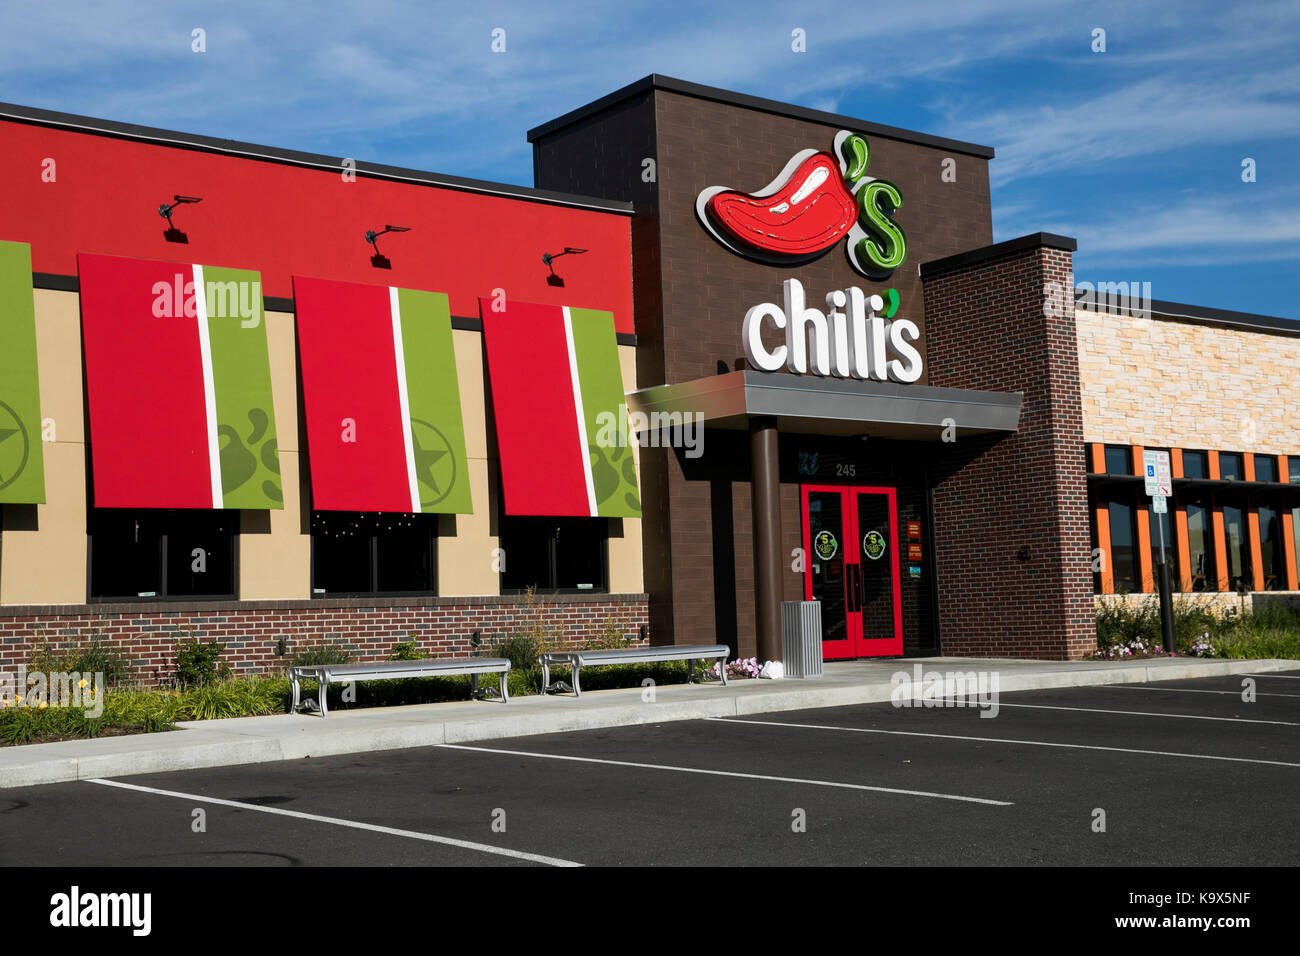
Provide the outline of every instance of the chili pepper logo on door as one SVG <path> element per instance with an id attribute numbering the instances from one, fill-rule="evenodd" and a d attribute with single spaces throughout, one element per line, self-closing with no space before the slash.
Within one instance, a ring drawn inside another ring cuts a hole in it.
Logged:
<path id="1" fill-rule="evenodd" d="M 806 149 L 795 154 L 776 178 L 759 192 L 747 193 L 725 186 L 710 186 L 698 193 L 695 211 L 702 225 L 719 243 L 737 255 L 774 265 L 787 266 L 813 261 L 843 239 L 849 264 L 859 273 L 874 280 L 886 280 L 906 257 L 906 235 L 892 217 L 903 201 L 897 187 L 889 181 L 866 175 L 870 159 L 869 142 L 862 136 L 843 129 L 836 134 L 831 152 Z"/>

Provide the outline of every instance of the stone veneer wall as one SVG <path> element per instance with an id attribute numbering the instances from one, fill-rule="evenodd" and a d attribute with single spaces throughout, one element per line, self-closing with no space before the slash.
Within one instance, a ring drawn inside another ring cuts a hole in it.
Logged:
<path id="1" fill-rule="evenodd" d="M 1197 324 L 1155 317 L 1145 319 L 1080 309 L 1076 313 L 1084 440 L 1088 442 L 1278 454 L 1300 454 L 1300 337 Z"/>

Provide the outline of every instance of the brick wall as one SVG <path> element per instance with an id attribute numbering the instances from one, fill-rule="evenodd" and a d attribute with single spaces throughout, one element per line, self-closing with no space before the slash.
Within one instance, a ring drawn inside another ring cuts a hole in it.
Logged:
<path id="1" fill-rule="evenodd" d="M 932 386 L 1023 392 L 1023 409 L 1018 432 L 1007 437 L 962 437 L 938 447 L 934 509 L 942 653 L 1074 660 L 1095 646 L 1088 515 L 1075 319 L 1072 307 L 1058 308 L 1056 316 L 1045 315 L 1044 287 L 1072 290 L 1072 240 L 1037 236 L 1001 244 L 957 259 L 922 266 Z"/>
<path id="2" fill-rule="evenodd" d="M 374 605 L 341 599 L 277 602 L 220 602 L 177 604 L 92 605 L 0 608 L 0 671 L 10 671 L 24 662 L 43 638 L 51 647 L 66 648 L 87 644 L 95 633 L 130 659 L 135 680 L 152 685 L 169 676 L 174 662 L 173 641 L 181 633 L 204 639 L 214 638 L 227 647 L 222 657 L 240 677 L 283 667 L 287 660 L 275 654 L 277 642 L 284 638 L 288 654 L 323 645 L 341 645 L 360 663 L 386 660 L 396 644 L 416 638 L 418 649 L 444 657 L 470 653 L 470 635 L 478 629 L 486 642 L 519 629 L 538 617 L 549 626 L 561 629 L 570 645 L 595 638 L 611 618 L 618 623 L 620 632 L 637 638 L 640 626 L 647 624 L 647 594 L 582 595 L 564 594 L 539 598 L 532 608 L 522 596 L 479 598 L 392 598 Z"/>

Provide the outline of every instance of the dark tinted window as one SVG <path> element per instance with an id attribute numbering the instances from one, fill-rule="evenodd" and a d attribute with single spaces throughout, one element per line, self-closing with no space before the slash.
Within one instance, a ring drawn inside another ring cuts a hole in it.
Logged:
<path id="1" fill-rule="evenodd" d="M 235 593 L 234 553 L 238 516 L 237 511 L 91 509 L 87 520 L 90 539 L 90 597 L 95 598 L 190 598 L 233 597 Z"/>
<path id="2" fill-rule="evenodd" d="M 1107 474 L 1118 475 L 1133 475 L 1132 465 L 1131 448 L 1124 446 L 1105 446 L 1105 470 Z"/>
<path id="3" fill-rule="evenodd" d="M 1276 482 L 1278 478 L 1277 461 L 1274 456 L 1254 455 L 1255 480 L 1266 482 Z"/>
<path id="4" fill-rule="evenodd" d="M 1111 543 L 1112 578 L 1115 592 L 1133 592 L 1139 590 L 1133 514 L 1133 508 L 1125 502 L 1111 501 L 1108 505 Z"/>
<path id="5" fill-rule="evenodd" d="M 1244 480 L 1244 467 L 1243 456 L 1238 453 L 1219 453 L 1220 476 L 1221 480 Z"/>
<path id="6" fill-rule="evenodd" d="M 505 561 L 501 580 L 503 593 L 517 593 L 533 587 L 543 591 L 607 591 L 606 560 L 608 529 L 608 518 L 561 518 L 506 516 L 500 520 L 500 542 Z"/>
<path id="7" fill-rule="evenodd" d="M 1186 451 L 1182 452 L 1183 476 L 1189 479 L 1205 479 L 1209 478 L 1208 459 L 1208 453 L 1204 451 Z"/>
<path id="8" fill-rule="evenodd" d="M 437 515 L 427 514 L 337 512 L 312 512 L 312 591 L 314 596 L 381 594 L 431 594 L 435 592 L 435 558 Z"/>

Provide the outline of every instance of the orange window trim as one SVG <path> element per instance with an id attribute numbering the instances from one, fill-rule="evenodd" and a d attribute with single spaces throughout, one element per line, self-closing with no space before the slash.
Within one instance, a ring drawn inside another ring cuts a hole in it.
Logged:
<path id="1" fill-rule="evenodd" d="M 1298 575 L 1294 524 L 1291 510 L 1284 507 L 1282 511 L 1283 544 L 1287 581 L 1287 589 L 1292 591 L 1300 590 L 1300 581 Z M 1288 458 L 1286 455 L 1278 455 L 1278 470 L 1279 480 L 1283 482 L 1290 482 Z"/>

